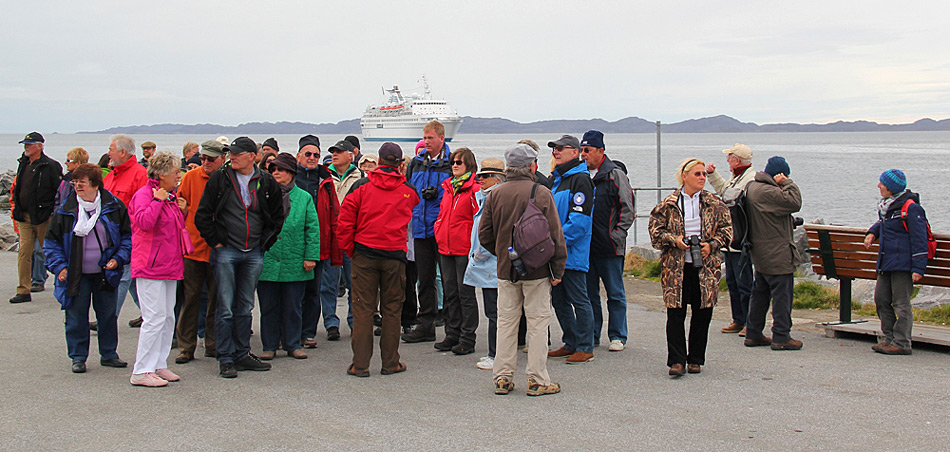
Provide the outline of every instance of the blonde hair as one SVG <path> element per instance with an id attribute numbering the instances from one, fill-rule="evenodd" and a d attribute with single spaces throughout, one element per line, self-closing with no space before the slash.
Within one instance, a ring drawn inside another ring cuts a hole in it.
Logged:
<path id="1" fill-rule="evenodd" d="M 68 151 L 67 158 L 78 163 L 83 164 L 88 163 L 88 153 L 84 148 L 80 147 L 76 147 Z"/>
<path id="2" fill-rule="evenodd" d="M 187 142 L 183 147 L 183 156 L 186 156 L 193 151 L 197 152 L 199 146 L 198 143 L 192 142 Z"/>
<path id="3" fill-rule="evenodd" d="M 423 132 L 434 131 L 438 136 L 443 137 L 445 134 L 445 129 L 443 124 L 436 120 L 428 122 L 424 127 Z"/>
<path id="4" fill-rule="evenodd" d="M 149 165 L 147 169 L 147 176 L 151 179 L 158 179 L 179 170 L 181 165 L 180 159 L 169 151 L 164 150 L 156 153 L 149 159 Z"/>
<path id="5" fill-rule="evenodd" d="M 697 165 L 702 165 L 700 166 L 705 167 L 705 163 L 698 159 L 693 158 L 689 158 L 682 161 L 678 166 L 678 168 L 675 174 L 675 177 L 679 185 L 684 185 L 684 180 L 683 175 L 689 171 Z"/>

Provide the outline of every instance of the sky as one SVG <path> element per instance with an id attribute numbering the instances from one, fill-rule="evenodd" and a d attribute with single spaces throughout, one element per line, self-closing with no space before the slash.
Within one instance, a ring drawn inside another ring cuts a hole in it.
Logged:
<path id="1" fill-rule="evenodd" d="M 929 1 L 729 1 L 725 2 L 537 1 L 227 1 L 97 2 L 5 0 L 0 20 L 0 133 L 94 131 L 116 126 L 168 123 L 233 125 L 255 121 L 335 122 L 359 117 L 367 105 L 382 101 L 381 88 L 396 85 L 411 93 L 425 74 L 434 95 L 446 99 L 462 116 L 501 117 L 519 121 L 602 118 L 611 121 L 633 116 L 666 123 L 724 114 L 749 123 L 825 123 L 840 120 L 868 120 L 892 124 L 950 117 L 950 3 Z"/>

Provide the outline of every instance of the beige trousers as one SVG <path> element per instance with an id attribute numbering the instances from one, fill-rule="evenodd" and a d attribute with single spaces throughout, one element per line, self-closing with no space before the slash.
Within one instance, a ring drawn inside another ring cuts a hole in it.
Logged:
<path id="1" fill-rule="evenodd" d="M 35 239 L 38 239 L 42 248 L 48 228 L 50 224 L 50 218 L 40 224 L 34 225 L 30 223 L 28 214 L 24 214 L 25 221 L 16 221 L 17 225 L 19 238 L 19 247 L 17 263 L 18 267 L 18 285 L 16 291 L 17 294 L 30 294 L 30 290 L 32 281 L 32 263 Z"/>
<path id="2" fill-rule="evenodd" d="M 550 385 L 551 381 L 546 368 L 548 328 L 553 313 L 550 294 L 551 288 L 550 279 L 543 279 L 514 282 L 499 279 L 498 284 L 497 317 L 497 341 L 493 372 L 494 379 L 504 376 L 511 378 L 517 366 L 518 340 L 518 328 L 523 308 L 527 321 L 527 334 L 528 356 L 526 373 L 529 379 L 533 379 L 543 385 Z"/>

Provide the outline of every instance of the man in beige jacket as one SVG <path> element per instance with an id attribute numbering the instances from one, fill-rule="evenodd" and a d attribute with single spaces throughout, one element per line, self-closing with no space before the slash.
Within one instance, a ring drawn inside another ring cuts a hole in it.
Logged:
<path id="1" fill-rule="evenodd" d="M 749 255 L 743 255 L 741 251 L 727 246 L 723 248 L 726 265 L 726 279 L 729 290 L 733 320 L 730 325 L 721 329 L 721 333 L 732 334 L 739 333 L 740 337 L 745 337 L 745 328 L 748 316 L 750 299 L 754 283 L 753 274 L 753 267 Z M 753 151 L 746 144 L 736 144 L 732 147 L 721 151 L 726 154 L 731 176 L 728 180 L 716 173 L 714 164 L 708 162 L 706 169 L 708 182 L 728 205 L 750 182 L 754 180 L 755 172 L 752 166 Z"/>

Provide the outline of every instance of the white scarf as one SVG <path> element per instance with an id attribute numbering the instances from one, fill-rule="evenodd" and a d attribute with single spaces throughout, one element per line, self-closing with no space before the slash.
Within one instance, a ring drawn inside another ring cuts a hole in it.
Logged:
<path id="1" fill-rule="evenodd" d="M 878 212 L 881 219 L 883 219 L 892 204 L 908 190 L 906 189 L 897 194 L 892 194 L 892 196 L 887 198 L 882 198 L 878 205 Z"/>
<path id="2" fill-rule="evenodd" d="M 81 237 L 87 236 L 95 226 L 100 214 L 100 205 L 101 201 L 99 192 L 97 192 L 96 199 L 92 202 L 84 201 L 77 193 L 77 199 L 79 206 L 77 214 L 77 220 L 73 231 L 76 236 Z M 87 212 L 93 211 L 92 216 Z"/>

